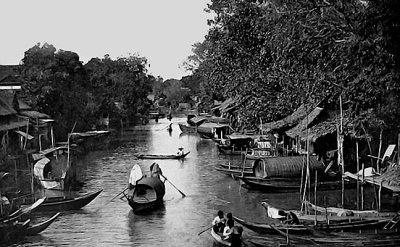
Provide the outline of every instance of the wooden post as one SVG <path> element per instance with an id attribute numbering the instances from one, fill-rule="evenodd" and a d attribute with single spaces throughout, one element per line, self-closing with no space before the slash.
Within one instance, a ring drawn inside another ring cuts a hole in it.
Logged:
<path id="1" fill-rule="evenodd" d="M 361 210 L 364 210 L 364 162 L 362 165 L 362 179 L 361 194 Z"/>
<path id="2" fill-rule="evenodd" d="M 314 205 L 317 205 L 317 178 L 318 172 L 316 169 L 315 173 L 315 177 L 314 192 Z M 315 214 L 315 225 L 317 225 L 317 214 L 316 210 L 314 210 Z"/>
<path id="3" fill-rule="evenodd" d="M 378 173 L 380 173 L 380 166 L 379 164 L 380 160 L 380 156 L 382 144 L 382 135 L 383 131 L 381 128 L 380 132 L 379 143 L 378 154 L 377 158 L 378 156 L 376 163 L 376 168 Z"/>
<path id="4" fill-rule="evenodd" d="M 378 210 L 380 213 L 381 209 L 381 202 L 382 190 L 382 186 L 383 180 L 381 180 L 379 189 L 378 200 Z"/>
<path id="5" fill-rule="evenodd" d="M 359 176 L 358 174 L 359 170 L 359 155 L 358 157 L 359 151 L 359 144 L 357 139 L 356 141 L 356 157 L 357 161 L 356 159 L 357 169 L 357 193 L 356 191 L 357 195 L 357 210 L 359 210 L 359 195 L 360 191 Z"/>

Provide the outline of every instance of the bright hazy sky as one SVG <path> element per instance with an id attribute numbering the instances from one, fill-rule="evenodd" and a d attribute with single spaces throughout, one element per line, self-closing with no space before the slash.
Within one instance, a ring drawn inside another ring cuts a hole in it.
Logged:
<path id="1" fill-rule="evenodd" d="M 119 57 L 126 57 L 130 54 L 137 54 L 148 59 L 149 67 L 149 74 L 167 79 L 174 78 L 178 79 L 187 74 L 181 65 L 191 53 L 193 43 L 203 41 L 208 29 L 207 20 L 213 16 L 203 11 L 211 0 L 62 0 L 0 0 L 0 26 L 2 34 L 0 41 L 0 64 L 4 65 L 19 64 L 27 50 L 37 44 L 46 42 L 53 45 L 58 49 L 76 52 L 84 63 L 95 57 L 103 58 L 105 54 L 109 54 L 113 60 Z"/>

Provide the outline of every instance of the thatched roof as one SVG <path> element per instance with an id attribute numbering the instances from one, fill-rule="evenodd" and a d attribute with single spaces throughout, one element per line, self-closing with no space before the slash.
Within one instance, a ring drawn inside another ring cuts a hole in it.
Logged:
<path id="1" fill-rule="evenodd" d="M 387 183 L 391 186 L 400 186 L 400 166 L 398 165 L 392 164 L 394 165 L 389 165 L 389 166 L 385 172 L 379 177 L 383 178 L 381 179 L 389 182 Z"/>
<path id="2" fill-rule="evenodd" d="M 311 126 L 316 122 L 316 120 L 323 110 L 323 108 L 317 107 L 314 110 L 305 117 L 293 128 L 285 132 L 290 137 L 294 138 L 297 136 L 298 136 L 305 130 Z"/>
<path id="3" fill-rule="evenodd" d="M 308 139 L 314 142 L 319 138 L 324 136 L 328 134 L 336 132 L 340 124 L 340 114 L 337 112 L 322 112 L 322 108 L 316 109 L 308 115 L 309 122 L 307 129 L 303 119 L 299 125 L 285 133 L 292 138 L 298 137 L 304 140 Z M 354 134 L 353 124 L 350 120 L 348 112 L 345 111 L 343 117 L 343 130 L 344 134 Z"/>
<path id="4" fill-rule="evenodd" d="M 270 122 L 263 124 L 261 131 L 265 133 L 266 132 L 276 131 L 281 130 L 285 130 L 292 127 L 296 125 L 310 113 L 315 108 L 315 104 L 303 104 L 290 115 L 280 120 L 274 122 Z"/>

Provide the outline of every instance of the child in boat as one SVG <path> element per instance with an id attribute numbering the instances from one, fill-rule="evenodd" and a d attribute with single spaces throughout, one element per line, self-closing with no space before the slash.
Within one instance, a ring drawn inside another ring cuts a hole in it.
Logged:
<path id="1" fill-rule="evenodd" d="M 232 232 L 232 228 L 234 227 L 234 223 L 233 219 L 228 219 L 226 223 L 226 227 L 225 225 L 223 232 L 222 236 L 223 234 L 223 239 L 226 240 L 230 240 L 230 236 Z"/>
<path id="2" fill-rule="evenodd" d="M 225 225 L 225 220 L 223 211 L 219 210 L 217 214 L 217 215 L 212 222 L 213 230 L 217 233 L 222 233 Z"/>

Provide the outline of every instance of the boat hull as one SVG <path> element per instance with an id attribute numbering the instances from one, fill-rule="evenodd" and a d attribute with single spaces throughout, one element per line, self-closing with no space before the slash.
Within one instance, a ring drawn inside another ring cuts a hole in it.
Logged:
<path id="1" fill-rule="evenodd" d="M 138 155 L 137 158 L 140 159 L 182 159 L 186 157 L 190 152 L 188 152 L 182 155 L 154 155 L 150 154 L 144 155 Z"/>
<path id="2" fill-rule="evenodd" d="M 27 233 L 26 235 L 31 236 L 38 234 L 48 228 L 58 217 L 61 213 L 59 212 L 57 213 L 47 220 L 43 222 L 36 224 L 32 226 L 30 226 L 26 229 Z"/>
<path id="3" fill-rule="evenodd" d="M 231 246 L 231 243 L 228 241 L 223 240 L 221 236 L 214 231 L 212 227 L 211 229 L 211 235 L 216 243 L 217 243 L 223 246 Z"/>
<path id="4" fill-rule="evenodd" d="M 42 203 L 38 209 L 38 211 L 42 212 L 47 211 L 62 211 L 77 210 L 87 205 L 88 204 L 98 196 L 103 190 L 102 189 L 100 190 L 92 193 L 88 193 L 84 195 L 74 198 L 60 199 L 56 199 L 52 200 L 51 198 L 47 198 L 45 202 Z"/>

